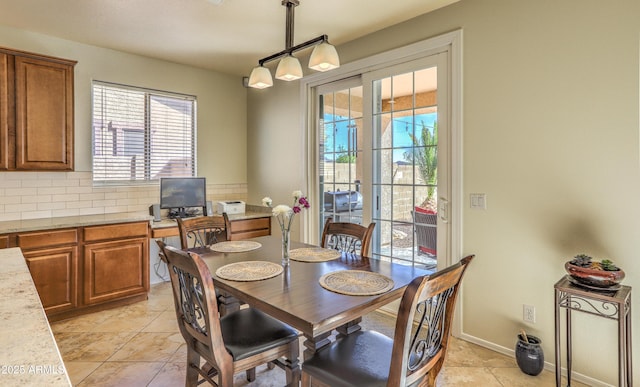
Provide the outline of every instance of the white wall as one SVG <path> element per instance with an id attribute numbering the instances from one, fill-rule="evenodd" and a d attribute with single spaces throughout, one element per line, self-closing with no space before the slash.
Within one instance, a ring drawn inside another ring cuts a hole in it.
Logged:
<path id="1" fill-rule="evenodd" d="M 626 285 L 640 287 L 640 264 L 637 257 L 640 246 L 640 157 L 638 136 L 640 3 L 635 0 L 622 0 L 605 4 L 596 0 L 463 0 L 448 7 L 337 47 L 343 64 L 460 28 L 463 32 L 463 87 L 464 155 L 463 252 L 477 254 L 467 274 L 462 299 L 463 336 L 504 351 L 513 350 L 520 327 L 542 338 L 547 361 L 554 364 L 554 283 L 564 275 L 563 263 L 579 252 L 613 260 L 627 272 Z M 270 192 L 276 202 L 286 199 L 289 189 L 302 185 L 304 174 L 300 150 L 304 139 L 300 119 L 299 85 L 276 81 L 274 88 L 248 93 L 248 128 L 249 144 L 248 167 L 249 201 Z M 574 370 L 588 377 L 590 383 L 617 383 L 617 325 L 611 320 L 574 313 Z M 486 192 L 488 207 L 485 211 L 469 209 L 468 194 Z M 522 304 L 536 306 L 537 323 L 525 324 L 522 320 Z M 635 308 L 633 330 L 640 330 L 640 316 Z M 633 345 L 639 349 L 640 341 L 635 334 Z M 636 355 L 634 372 L 640 371 Z"/>
<path id="2" fill-rule="evenodd" d="M 206 177 L 208 185 L 208 199 L 214 201 L 235 199 L 246 200 L 246 92 L 238 77 L 78 43 L 0 25 L 0 46 L 78 61 L 75 67 L 75 129 L 75 172 L 0 172 L 0 221 L 24 219 L 106 213 L 147 211 L 148 207 L 159 199 L 158 187 L 93 187 L 91 179 L 92 162 L 91 155 L 91 81 L 98 80 L 193 95 L 197 96 L 198 122 L 197 151 L 198 175 Z"/>
<path id="3" fill-rule="evenodd" d="M 0 46 L 70 59 L 78 61 L 75 70 L 75 171 L 91 171 L 91 80 L 98 80 L 198 96 L 198 172 L 213 180 L 214 184 L 246 182 L 246 91 L 241 85 L 241 78 L 205 70 L 64 40 L 3 26 L 0 26 Z"/>

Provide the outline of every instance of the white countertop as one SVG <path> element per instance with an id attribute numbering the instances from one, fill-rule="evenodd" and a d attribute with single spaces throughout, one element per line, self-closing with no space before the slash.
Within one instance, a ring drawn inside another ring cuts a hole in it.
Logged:
<path id="1" fill-rule="evenodd" d="M 0 322 L 0 386 L 71 386 L 64 364 L 24 258 L 19 248 L 0 249 Z"/>

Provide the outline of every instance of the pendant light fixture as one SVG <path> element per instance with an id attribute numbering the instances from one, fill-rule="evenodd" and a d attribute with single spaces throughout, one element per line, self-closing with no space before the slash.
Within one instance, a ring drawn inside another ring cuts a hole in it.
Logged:
<path id="1" fill-rule="evenodd" d="M 279 63 L 276 70 L 276 78 L 285 81 L 292 81 L 302 78 L 303 74 L 299 60 L 292 53 L 310 47 L 315 46 L 310 58 L 308 67 L 317 71 L 326 71 L 337 68 L 341 65 L 335 47 L 328 43 L 328 39 L 327 35 L 323 35 L 293 47 L 294 10 L 299 4 L 299 0 L 282 0 L 282 5 L 286 7 L 287 11 L 286 16 L 286 36 L 285 49 L 277 53 L 259 60 L 258 65 L 252 71 L 247 84 L 249 87 L 262 89 L 273 86 L 271 74 L 264 64 L 273 60 L 280 59 Z"/>

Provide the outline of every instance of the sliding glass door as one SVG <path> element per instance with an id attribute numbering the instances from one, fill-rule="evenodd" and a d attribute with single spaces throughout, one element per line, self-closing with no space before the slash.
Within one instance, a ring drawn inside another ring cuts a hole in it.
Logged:
<path id="1" fill-rule="evenodd" d="M 318 233 L 328 217 L 340 222 L 366 223 L 372 221 L 376 224 L 372 255 L 380 259 L 432 268 L 445 265 L 449 258 L 449 221 L 447 216 L 449 191 L 448 112 L 448 84 L 447 53 L 442 53 L 392 66 L 353 78 L 316 87 L 318 166 L 318 193 L 323 205 L 319 209 Z"/>

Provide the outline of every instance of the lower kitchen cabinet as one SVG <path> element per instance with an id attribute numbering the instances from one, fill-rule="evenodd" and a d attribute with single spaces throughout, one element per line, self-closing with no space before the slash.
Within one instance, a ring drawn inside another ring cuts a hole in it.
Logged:
<path id="1" fill-rule="evenodd" d="M 78 305 L 77 301 L 78 269 L 77 247 L 73 246 L 40 250 L 24 251 L 23 255 L 25 259 L 46 313 L 53 314 L 75 309 Z"/>
<path id="2" fill-rule="evenodd" d="M 146 293 L 149 288 L 149 279 L 148 238 L 126 239 L 128 240 L 88 244 L 84 246 L 84 304 L 91 305 L 120 298 L 127 296 Z"/>
<path id="3" fill-rule="evenodd" d="M 9 240 L 8 236 L 0 236 L 0 249 L 9 247 Z"/>
<path id="4" fill-rule="evenodd" d="M 145 221 L 49 230 L 41 230 L 29 232 L 0 235 L 0 243 L 6 242 L 6 247 L 20 247 L 27 264 L 46 313 L 51 322 L 93 311 L 146 299 L 149 288 L 149 223 Z"/>

